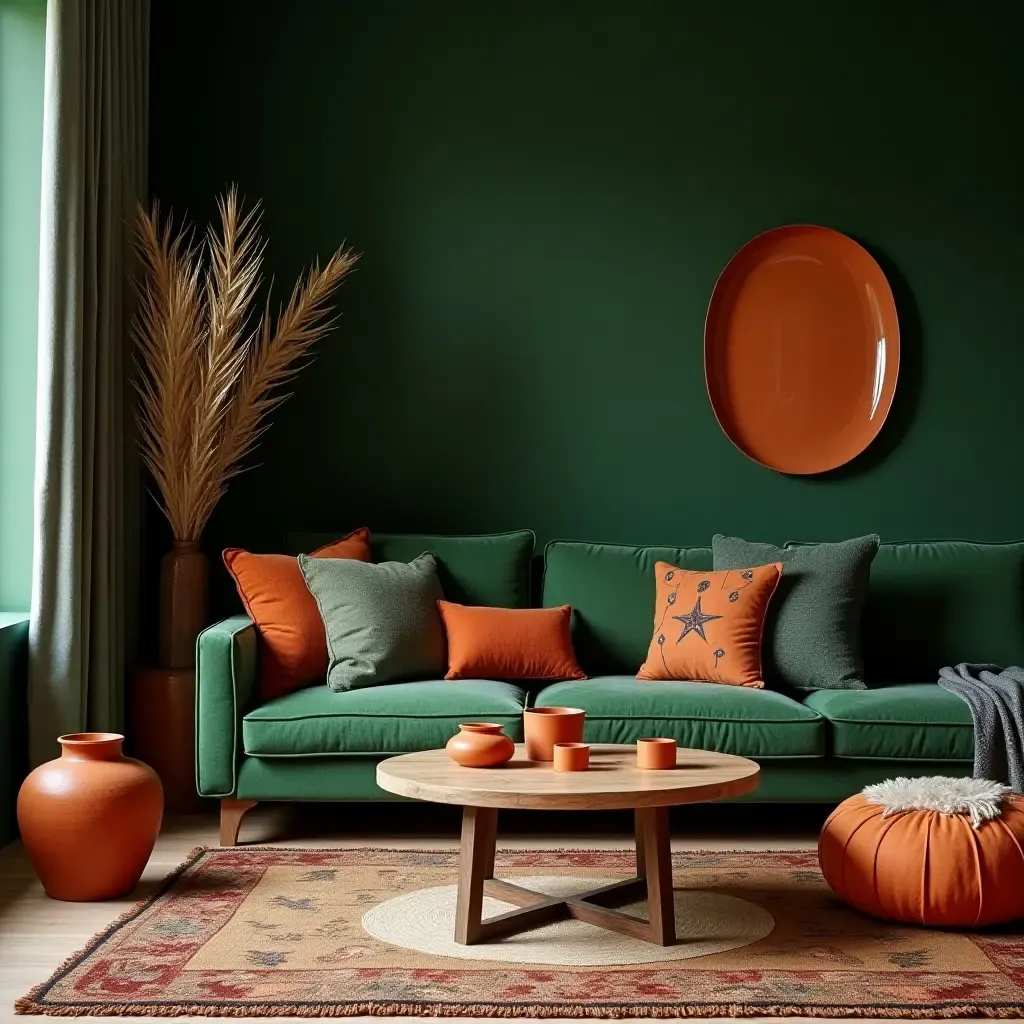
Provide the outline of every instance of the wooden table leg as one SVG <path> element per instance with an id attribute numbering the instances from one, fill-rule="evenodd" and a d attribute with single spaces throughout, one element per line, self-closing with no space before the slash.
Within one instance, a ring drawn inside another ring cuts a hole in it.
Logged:
<path id="1" fill-rule="evenodd" d="M 642 879 L 646 877 L 646 864 L 644 848 L 644 832 L 640 809 L 634 811 L 635 824 L 636 876 Z"/>
<path id="2" fill-rule="evenodd" d="M 493 877 L 496 839 L 497 810 L 492 808 L 467 807 L 463 811 L 458 888 L 455 927 L 455 942 L 466 945 L 472 944 L 480 938 L 482 927 L 482 906 L 484 881 Z"/>
<path id="3" fill-rule="evenodd" d="M 636 816 L 638 837 L 637 848 L 638 860 L 642 857 L 647 884 L 648 912 L 651 941 L 664 945 L 675 944 L 676 938 L 668 808 L 662 807 L 636 809 Z"/>

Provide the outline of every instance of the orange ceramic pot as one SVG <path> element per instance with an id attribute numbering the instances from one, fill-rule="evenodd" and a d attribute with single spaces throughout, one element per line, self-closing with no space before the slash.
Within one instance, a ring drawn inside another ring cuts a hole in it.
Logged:
<path id="1" fill-rule="evenodd" d="M 586 771 L 589 767 L 589 761 L 590 747 L 588 743 L 556 743 L 553 748 L 553 768 L 557 771 Z"/>
<path id="2" fill-rule="evenodd" d="M 155 772 L 143 763 L 122 755 L 123 736 L 110 733 L 77 733 L 59 737 L 61 757 L 36 768 L 23 783 L 17 801 L 17 818 L 24 846 L 46 892 L 51 898 L 68 901 L 92 901 L 116 898 L 131 892 L 139 880 L 154 846 L 162 818 L 163 798 L 161 783 Z"/>
<path id="3" fill-rule="evenodd" d="M 540 707 L 524 710 L 524 735 L 527 758 L 532 761 L 552 761 L 554 744 L 559 743 L 580 743 L 583 738 L 585 713 L 582 709 L 562 707 Z"/>
<path id="4" fill-rule="evenodd" d="M 677 745 L 675 739 L 665 738 L 645 738 L 637 741 L 637 764 L 639 768 L 651 770 L 665 770 L 675 768 L 677 761 Z"/>
<path id="5" fill-rule="evenodd" d="M 502 725 L 494 723 L 463 723 L 459 725 L 460 732 L 451 738 L 446 745 L 446 751 L 449 757 L 461 766 L 479 768 L 492 767 L 506 762 L 512 757 L 515 748 L 512 740 L 502 733 Z"/>

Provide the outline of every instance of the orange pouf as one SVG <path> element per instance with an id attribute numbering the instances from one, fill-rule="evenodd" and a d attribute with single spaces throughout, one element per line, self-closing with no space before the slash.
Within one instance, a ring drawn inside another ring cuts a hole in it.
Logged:
<path id="1" fill-rule="evenodd" d="M 930 926 L 975 927 L 1010 921 L 1024 916 L 1024 798 L 999 791 L 1005 788 L 976 780 L 932 779 L 897 779 L 868 789 L 840 804 L 824 824 L 818 843 L 819 862 L 825 879 L 838 896 L 860 910 L 880 918 Z M 980 812 L 969 789 L 989 786 L 992 794 Z"/>

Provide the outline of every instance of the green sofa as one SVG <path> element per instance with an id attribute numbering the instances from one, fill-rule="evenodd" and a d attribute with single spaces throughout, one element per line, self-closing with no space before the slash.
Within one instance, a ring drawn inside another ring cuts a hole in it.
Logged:
<path id="1" fill-rule="evenodd" d="M 973 755 L 972 720 L 964 702 L 935 685 L 939 666 L 968 660 L 1024 664 L 1024 543 L 992 544 L 953 541 L 883 543 L 873 565 L 862 633 L 869 690 L 784 693 L 694 682 L 639 682 L 634 677 L 650 642 L 654 598 L 653 567 L 659 559 L 690 568 L 711 569 L 711 548 L 644 547 L 553 540 L 545 549 L 540 604 L 574 606 L 574 647 L 589 679 L 530 685 L 493 680 L 413 681 L 341 693 L 316 685 L 261 703 L 256 696 L 257 643 L 252 621 L 239 615 L 210 626 L 197 640 L 196 771 L 199 793 L 222 800 L 222 844 L 234 844 L 242 814 L 257 801 L 369 801 L 394 799 L 375 786 L 376 762 L 394 753 L 441 747 L 465 719 L 501 722 L 514 739 L 522 739 L 521 711 L 527 706 L 570 705 L 587 710 L 586 740 L 627 744 L 647 735 L 674 736 L 681 745 L 751 756 L 762 766 L 761 786 L 746 799 L 764 802 L 837 802 L 869 783 L 900 774 L 970 775 Z M 436 554 L 446 595 L 459 602 L 524 608 L 530 604 L 534 536 L 527 531 L 482 537 L 382 536 L 374 540 L 377 559 L 409 560 L 427 549 Z M 291 550 L 311 550 L 334 535 L 292 535 Z"/>

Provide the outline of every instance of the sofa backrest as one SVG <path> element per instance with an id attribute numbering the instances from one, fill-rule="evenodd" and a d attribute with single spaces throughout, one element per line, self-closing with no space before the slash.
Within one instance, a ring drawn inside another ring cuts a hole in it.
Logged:
<path id="1" fill-rule="evenodd" d="M 408 562 L 426 551 L 432 552 L 437 560 L 441 585 L 447 599 L 464 604 L 522 608 L 530 605 L 530 572 L 536 537 L 532 531 L 524 530 L 498 534 L 459 537 L 422 534 L 371 534 L 371 540 L 375 560 Z M 288 533 L 288 551 L 295 554 L 311 551 L 345 534 L 299 531 Z"/>
<path id="2" fill-rule="evenodd" d="M 935 681 L 940 667 L 966 660 L 1024 665 L 1024 542 L 1001 544 L 941 541 L 883 543 L 873 563 L 862 628 L 862 641 L 867 682 L 876 684 Z M 710 569 L 713 561 L 710 547 L 645 547 L 555 540 L 547 545 L 541 603 L 547 607 L 568 603 L 574 607 L 573 632 L 578 660 L 588 674 L 635 673 L 645 658 L 652 635 L 655 593 L 654 564 L 661 560 L 688 569 Z"/>
<path id="3" fill-rule="evenodd" d="M 687 569 L 710 569 L 712 564 L 711 548 L 646 547 L 567 541 L 551 541 L 546 547 L 541 603 L 546 607 L 568 604 L 573 606 L 573 639 L 578 662 L 589 675 L 616 674 L 635 674 L 645 659 L 652 636 L 655 598 L 654 567 L 659 560 Z"/>
<path id="4" fill-rule="evenodd" d="M 868 684 L 935 681 L 940 667 L 966 661 L 1024 665 L 1024 543 L 982 543 L 958 541 L 883 543 L 873 563 L 862 625 L 862 643 Z"/>

